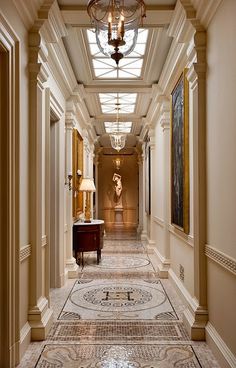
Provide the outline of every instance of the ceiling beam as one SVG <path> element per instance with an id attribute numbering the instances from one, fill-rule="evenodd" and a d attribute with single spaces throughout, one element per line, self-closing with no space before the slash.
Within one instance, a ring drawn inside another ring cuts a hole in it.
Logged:
<path id="1" fill-rule="evenodd" d="M 152 91 L 152 86 L 148 86 L 122 85 L 114 85 L 114 84 L 110 86 L 105 85 L 93 86 L 93 85 L 85 87 L 85 92 L 88 93 L 116 93 L 120 92 L 121 93 L 125 92 L 136 93 L 151 93 Z"/>
<path id="2" fill-rule="evenodd" d="M 87 28 L 91 28 L 91 21 L 88 15 L 86 8 L 73 6 L 74 7 L 61 7 L 61 13 L 64 20 L 65 24 L 77 27 Z M 155 8 L 147 9 L 146 13 L 146 17 L 144 21 L 144 28 L 157 27 L 163 27 L 169 24 L 171 20 L 173 13 L 173 7 L 170 9 L 157 9 Z"/>

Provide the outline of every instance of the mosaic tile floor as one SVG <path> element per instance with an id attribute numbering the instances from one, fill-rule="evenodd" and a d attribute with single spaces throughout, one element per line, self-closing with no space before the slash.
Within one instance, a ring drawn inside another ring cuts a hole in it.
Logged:
<path id="1" fill-rule="evenodd" d="M 51 293 L 51 304 L 54 311 L 54 322 L 46 341 L 31 343 L 18 368 L 76 368 L 186 368 L 220 368 L 205 342 L 194 342 L 190 340 L 182 322 L 182 313 L 184 308 L 168 280 L 159 280 L 151 254 L 147 254 L 146 246 L 132 236 L 129 240 L 125 239 L 128 235 L 121 237 L 109 235 L 105 241 L 101 264 L 96 266 L 96 253 L 91 252 L 85 254 L 85 266 L 80 268 L 78 280 L 68 280 L 65 286 L 60 289 L 54 289 Z"/>

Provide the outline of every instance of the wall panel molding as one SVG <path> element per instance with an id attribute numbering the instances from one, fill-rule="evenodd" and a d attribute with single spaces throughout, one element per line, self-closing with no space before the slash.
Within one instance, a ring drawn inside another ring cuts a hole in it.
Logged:
<path id="1" fill-rule="evenodd" d="M 164 220 L 156 216 L 153 217 L 155 223 L 162 227 L 164 227 Z"/>
<path id="2" fill-rule="evenodd" d="M 31 253 L 31 244 L 30 244 L 23 246 L 20 250 L 20 262 L 22 262 L 29 257 L 30 257 Z"/>
<path id="3" fill-rule="evenodd" d="M 181 240 L 186 244 L 192 247 L 194 247 L 194 237 L 192 235 L 188 235 L 174 227 L 173 225 L 169 225 L 169 232 L 173 235 Z"/>
<path id="4" fill-rule="evenodd" d="M 224 268 L 228 271 L 236 275 L 236 260 L 233 258 L 220 251 L 213 247 L 207 244 L 205 246 L 205 253 L 207 257 L 214 261 L 218 264 Z"/>

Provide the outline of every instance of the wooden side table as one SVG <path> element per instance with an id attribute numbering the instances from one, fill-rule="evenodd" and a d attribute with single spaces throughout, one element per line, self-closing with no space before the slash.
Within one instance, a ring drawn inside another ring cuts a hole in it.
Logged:
<path id="1" fill-rule="evenodd" d="M 104 220 L 92 220 L 91 223 L 86 223 L 77 221 L 73 226 L 73 250 L 75 254 L 76 262 L 80 265 L 81 262 L 83 266 L 84 264 L 83 252 L 93 251 L 97 251 L 97 265 L 101 259 L 101 249 L 103 248 Z"/>

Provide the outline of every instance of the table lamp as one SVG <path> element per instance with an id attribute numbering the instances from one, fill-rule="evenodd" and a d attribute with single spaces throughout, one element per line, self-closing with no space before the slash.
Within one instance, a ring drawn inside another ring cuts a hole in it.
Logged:
<path id="1" fill-rule="evenodd" d="M 91 213 L 90 202 L 91 192 L 95 192 L 96 190 L 93 179 L 87 178 L 83 178 L 80 185 L 79 190 L 85 192 L 86 192 L 85 209 L 85 221 L 83 222 L 90 223 L 91 221 Z"/>

